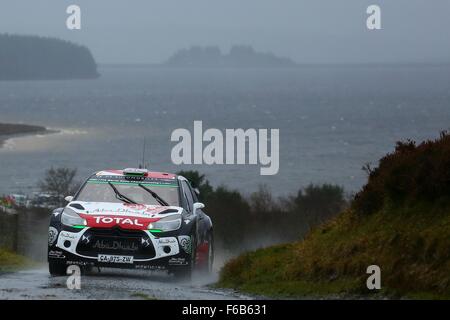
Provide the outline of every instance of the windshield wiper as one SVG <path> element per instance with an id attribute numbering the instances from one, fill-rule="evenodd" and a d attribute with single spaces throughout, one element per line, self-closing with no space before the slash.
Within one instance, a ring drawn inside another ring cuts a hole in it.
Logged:
<path id="1" fill-rule="evenodd" d="M 120 193 L 114 185 L 109 181 L 108 182 L 108 183 L 111 187 L 115 193 L 117 199 L 122 200 L 124 202 L 133 204 L 137 204 L 137 202 L 136 202 L 124 195 Z"/>
<path id="2" fill-rule="evenodd" d="M 168 206 L 170 205 L 155 192 L 149 189 L 143 185 L 142 184 L 138 184 L 139 186 L 140 187 L 152 195 L 154 199 L 156 199 L 160 205 L 161 204 L 163 206 Z"/>

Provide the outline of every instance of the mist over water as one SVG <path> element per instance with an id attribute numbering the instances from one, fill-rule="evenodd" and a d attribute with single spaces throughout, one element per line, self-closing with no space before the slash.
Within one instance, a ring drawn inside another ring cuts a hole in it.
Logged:
<path id="1" fill-rule="evenodd" d="M 170 171 L 194 169 L 207 174 L 207 178 L 215 185 L 224 184 L 248 193 L 257 189 L 258 184 L 267 183 L 275 194 L 293 193 L 309 183 L 333 183 L 341 185 L 349 192 L 357 191 L 367 179 L 361 168 L 367 161 L 375 165 L 378 158 L 392 150 L 396 141 L 409 138 L 419 140 L 437 137 L 440 131 L 450 127 L 450 66 L 313 66 L 289 69 L 177 69 L 150 67 L 104 67 L 99 70 L 102 76 L 96 80 L 58 81 L 32 81 L 1 82 L 0 87 L 0 121 L 43 125 L 62 132 L 52 135 L 20 137 L 10 141 L 0 150 L 0 193 L 30 192 L 49 167 L 67 166 L 78 168 L 80 179 L 99 169 L 137 166 L 142 157 L 142 144 L 145 136 L 147 147 L 146 161 L 150 162 L 150 169 Z M 203 120 L 203 128 L 276 128 L 280 129 L 280 172 L 274 176 L 259 176 L 260 167 L 254 165 L 176 166 L 171 163 L 170 154 L 174 143 L 170 142 L 171 132 L 177 128 L 193 129 L 193 120 Z"/>

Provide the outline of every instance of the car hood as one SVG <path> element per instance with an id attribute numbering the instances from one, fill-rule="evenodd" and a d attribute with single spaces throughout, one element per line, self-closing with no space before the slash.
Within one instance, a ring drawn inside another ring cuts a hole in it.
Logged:
<path id="1" fill-rule="evenodd" d="M 88 227 L 103 228 L 112 228 L 117 226 L 123 229 L 128 229 L 147 230 L 150 223 L 155 222 L 163 218 L 182 213 L 183 209 L 181 207 L 173 206 L 162 206 L 138 204 L 117 203 L 73 201 L 65 207 L 74 211 L 86 220 Z"/>

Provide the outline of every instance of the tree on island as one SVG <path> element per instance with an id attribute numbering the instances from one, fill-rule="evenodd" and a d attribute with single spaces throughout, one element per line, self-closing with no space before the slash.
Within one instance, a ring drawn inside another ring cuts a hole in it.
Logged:
<path id="1" fill-rule="evenodd" d="M 296 63 L 289 59 L 276 56 L 271 53 L 263 53 L 255 51 L 252 46 L 240 45 L 236 45 L 231 48 L 229 53 L 223 54 L 217 46 L 208 46 L 204 47 L 198 46 L 193 46 L 188 49 L 183 49 L 178 51 L 163 64 L 164 66 L 183 67 L 291 67 L 296 66 Z"/>
<path id="2" fill-rule="evenodd" d="M 0 34 L 0 80 L 21 80 L 52 79 L 77 79 L 94 78 L 98 77 L 97 66 L 95 61 L 91 53 L 87 47 L 79 45 L 59 39 L 43 37 L 4 34 Z"/>

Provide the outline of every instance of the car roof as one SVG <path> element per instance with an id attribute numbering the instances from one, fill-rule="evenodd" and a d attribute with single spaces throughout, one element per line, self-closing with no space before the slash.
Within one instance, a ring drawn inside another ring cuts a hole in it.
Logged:
<path id="1" fill-rule="evenodd" d="M 145 175 L 145 177 L 149 178 L 158 179 L 177 179 L 178 176 L 176 174 L 164 172 L 147 171 Z M 106 169 L 108 170 L 103 170 L 96 173 L 95 175 L 100 176 L 125 176 L 124 171 L 126 169 Z"/>

